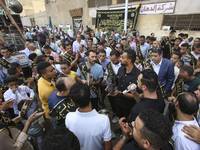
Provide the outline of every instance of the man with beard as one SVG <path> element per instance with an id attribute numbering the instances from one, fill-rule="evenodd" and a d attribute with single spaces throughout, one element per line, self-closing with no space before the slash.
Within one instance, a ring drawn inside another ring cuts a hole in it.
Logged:
<path id="1" fill-rule="evenodd" d="M 128 117 L 132 108 L 135 104 L 136 102 L 134 99 L 133 94 L 129 93 L 124 94 L 122 93 L 130 84 L 135 83 L 136 83 L 138 77 L 140 73 L 139 69 L 136 68 L 134 64 L 136 57 L 136 53 L 132 50 L 128 50 L 124 52 L 121 57 L 121 63 L 122 67 L 120 67 L 116 76 L 117 89 L 113 95 L 110 96 L 116 96 L 116 112 L 118 117 Z"/>
<path id="2" fill-rule="evenodd" d="M 92 84 L 93 85 L 90 85 L 91 88 L 92 98 L 90 99 L 92 104 L 92 107 L 98 110 L 98 100 L 99 102 L 98 93 L 98 85 L 101 84 L 103 77 L 103 70 L 102 66 L 96 63 L 97 57 L 97 55 L 95 51 L 94 50 L 90 50 L 87 52 L 88 54 L 86 58 L 87 58 L 87 62 L 84 62 L 78 65 L 77 76 L 77 81 L 80 82 L 90 84 L 88 83 L 87 83 L 88 77 L 87 79 L 87 75 L 89 72 L 90 76 L 93 76 L 94 80 Z"/>
<path id="3" fill-rule="evenodd" d="M 128 121 L 130 124 L 133 120 L 134 122 L 136 118 L 142 111 L 152 109 L 162 113 L 164 108 L 164 99 L 163 99 L 161 94 L 156 92 L 158 85 L 158 77 L 156 73 L 152 70 L 149 69 L 142 71 L 140 75 L 138 76 L 137 85 L 138 83 L 138 88 L 143 92 L 143 96 L 142 96 L 136 92 L 136 89 L 131 91 L 131 93 L 133 93 L 134 98 L 137 102 L 133 107 L 129 116 Z M 129 88 L 131 86 L 130 84 Z"/>

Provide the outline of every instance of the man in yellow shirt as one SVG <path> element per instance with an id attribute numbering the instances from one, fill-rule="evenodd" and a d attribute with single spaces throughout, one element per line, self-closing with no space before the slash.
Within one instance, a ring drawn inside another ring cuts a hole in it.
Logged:
<path id="1" fill-rule="evenodd" d="M 76 72 L 75 72 L 69 69 L 71 69 L 70 63 L 67 61 L 63 61 L 61 64 L 61 69 L 64 74 L 69 77 L 75 80 L 76 82 L 77 80 L 76 81 L 77 76 Z"/>
<path id="2" fill-rule="evenodd" d="M 51 93 L 56 89 L 55 84 L 56 83 L 52 80 L 56 77 L 56 71 L 49 62 L 39 62 L 41 63 L 37 64 L 37 71 L 41 77 L 38 81 L 38 92 L 40 100 L 42 104 L 42 108 L 43 108 L 45 112 L 45 116 L 47 119 L 51 118 L 49 114 L 48 99 Z"/>

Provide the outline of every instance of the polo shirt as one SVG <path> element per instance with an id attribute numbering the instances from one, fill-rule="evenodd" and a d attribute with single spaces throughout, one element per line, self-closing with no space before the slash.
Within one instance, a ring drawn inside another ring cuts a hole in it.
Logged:
<path id="1" fill-rule="evenodd" d="M 155 110 L 161 113 L 162 113 L 165 105 L 164 100 L 160 94 L 157 94 L 158 98 L 156 99 L 152 99 L 141 96 L 143 97 L 141 97 L 139 102 L 135 104 L 131 110 L 131 112 L 129 116 L 128 121 L 130 124 L 133 121 L 135 121 L 136 117 L 142 112 L 145 110 Z"/>
<path id="2" fill-rule="evenodd" d="M 130 73 L 126 73 L 126 69 L 125 66 L 121 66 L 123 67 L 120 67 L 116 76 L 117 77 L 116 80 L 117 86 L 118 84 L 117 88 L 119 91 L 123 91 L 127 89 L 127 88 L 130 84 L 138 82 L 137 81 L 137 79 L 140 73 L 140 70 L 136 67 L 134 66 L 131 72 Z M 130 99 L 120 95 L 119 94 L 116 98 L 116 103 L 123 108 L 128 108 L 132 107 L 135 103 L 136 102 L 132 99 Z"/>
<path id="3" fill-rule="evenodd" d="M 45 112 L 45 117 L 48 118 L 52 118 L 49 115 L 49 111 L 50 111 L 49 109 L 48 100 L 51 93 L 56 89 L 55 84 L 52 84 L 55 82 L 51 81 L 53 82 L 50 82 L 46 80 L 42 77 L 40 77 L 40 79 L 38 81 L 38 90 L 39 98 L 42 104 L 42 107 Z"/>

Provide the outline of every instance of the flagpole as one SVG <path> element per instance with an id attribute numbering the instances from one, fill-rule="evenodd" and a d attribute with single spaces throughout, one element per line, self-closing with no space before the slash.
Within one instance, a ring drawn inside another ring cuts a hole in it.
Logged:
<path id="1" fill-rule="evenodd" d="M 126 0 L 125 3 L 125 8 L 124 21 L 124 28 L 126 34 L 127 31 L 127 23 L 128 9 L 128 0 Z"/>

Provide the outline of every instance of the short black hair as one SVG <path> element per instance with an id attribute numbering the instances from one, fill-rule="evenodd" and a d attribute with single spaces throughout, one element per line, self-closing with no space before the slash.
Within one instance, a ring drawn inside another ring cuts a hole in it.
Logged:
<path id="1" fill-rule="evenodd" d="M 88 42 L 89 40 L 93 41 L 93 38 L 88 38 Z"/>
<path id="2" fill-rule="evenodd" d="M 146 39 L 150 39 L 150 36 L 147 36 Z"/>
<path id="3" fill-rule="evenodd" d="M 73 85 L 70 90 L 69 96 L 78 107 L 84 108 L 89 105 L 90 99 L 90 89 L 88 85 L 86 84 L 81 83 L 77 83 Z"/>
<path id="4" fill-rule="evenodd" d="M 96 51 L 92 50 L 88 50 L 86 56 L 88 56 L 89 56 L 91 52 L 94 53 L 96 53 Z M 89 55 L 87 55 L 87 54 L 88 54 Z"/>
<path id="5" fill-rule="evenodd" d="M 18 78 L 14 75 L 10 75 L 6 77 L 4 81 L 5 81 L 5 84 L 7 84 L 11 82 L 17 81 L 18 83 Z"/>
<path id="6" fill-rule="evenodd" d="M 37 57 L 36 62 L 38 63 L 47 61 L 46 60 L 47 56 L 45 55 L 41 55 Z"/>
<path id="7" fill-rule="evenodd" d="M 151 42 L 152 41 L 156 41 L 156 38 L 152 37 L 150 37 Z"/>
<path id="8" fill-rule="evenodd" d="M 146 36 L 142 35 L 139 37 L 145 39 L 145 37 Z"/>
<path id="9" fill-rule="evenodd" d="M 63 43 L 61 45 L 66 51 L 66 45 L 67 44 Z"/>
<path id="10" fill-rule="evenodd" d="M 54 61 L 54 60 L 53 56 L 48 56 L 50 60 Z"/>
<path id="11" fill-rule="evenodd" d="M 67 128 L 63 125 L 53 130 L 49 135 L 45 137 L 42 148 L 44 150 L 80 150 L 80 144 L 78 139 L 73 132 L 72 132 Z"/>
<path id="12" fill-rule="evenodd" d="M 187 72 L 189 76 L 192 76 L 194 72 L 194 69 L 190 66 L 185 66 L 181 67 L 180 71 L 183 72 Z"/>
<path id="13" fill-rule="evenodd" d="M 182 39 L 180 38 L 175 38 L 175 42 L 176 40 L 180 40 L 182 43 Z"/>
<path id="14" fill-rule="evenodd" d="M 131 61 L 134 65 L 136 59 L 136 55 L 135 51 L 131 50 L 127 50 L 123 53 L 127 53 L 127 59 L 131 59 Z"/>
<path id="15" fill-rule="evenodd" d="M 72 46 L 72 44 L 68 43 L 65 45 L 65 47 L 70 46 Z"/>
<path id="16" fill-rule="evenodd" d="M 40 76 L 43 76 L 41 75 L 46 73 L 46 68 L 52 65 L 48 62 L 41 62 L 37 64 L 37 71 Z"/>
<path id="17" fill-rule="evenodd" d="M 175 52 L 171 55 L 173 55 L 173 54 L 178 56 L 179 58 L 179 60 L 182 56 L 183 55 L 179 52 Z"/>
<path id="18" fill-rule="evenodd" d="M 43 49 L 51 49 L 51 47 L 47 44 L 45 45 L 44 45 Z"/>
<path id="19" fill-rule="evenodd" d="M 99 53 L 104 53 L 106 56 L 106 51 L 102 49 L 103 50 L 99 50 Z"/>
<path id="20" fill-rule="evenodd" d="M 37 54 L 35 53 L 33 53 L 29 55 L 28 58 L 33 61 L 37 56 Z"/>
<path id="21" fill-rule="evenodd" d="M 120 57 L 120 52 L 116 50 L 112 50 L 110 53 L 110 57 L 111 56 L 115 55 L 117 58 Z"/>
<path id="22" fill-rule="evenodd" d="M 20 64 L 16 62 L 12 62 L 11 65 L 11 67 L 17 67 L 17 68 L 22 66 Z"/>
<path id="23" fill-rule="evenodd" d="M 105 41 L 104 39 L 102 42 L 103 47 L 105 43 L 107 43 L 106 39 Z"/>
<path id="24" fill-rule="evenodd" d="M 127 41 L 127 39 L 125 38 L 123 38 L 122 41 L 124 40 Z"/>
<path id="25" fill-rule="evenodd" d="M 172 129 L 172 127 L 168 119 L 162 114 L 154 110 L 148 110 L 139 114 L 139 117 L 144 124 L 144 125 L 141 130 L 141 133 L 142 137 L 148 140 L 153 148 L 155 149 L 159 149 L 163 147 L 163 146 L 167 144 L 173 134 Z"/>
<path id="26" fill-rule="evenodd" d="M 179 33 L 178 36 L 184 37 L 184 33 Z"/>
<path id="27" fill-rule="evenodd" d="M 156 91 L 158 86 L 158 77 L 156 73 L 152 70 L 151 69 L 147 69 L 143 71 L 140 73 L 144 76 L 141 78 L 141 82 L 143 86 L 144 84 L 148 89 L 150 93 L 152 93 Z"/>
<path id="28" fill-rule="evenodd" d="M 189 47 L 188 43 L 184 43 L 180 45 L 182 46 L 180 47 L 184 47 L 188 48 Z"/>
<path id="29" fill-rule="evenodd" d="M 199 101 L 195 94 L 193 93 L 185 92 L 180 94 L 179 94 L 177 98 L 177 100 L 179 103 L 179 107 L 181 111 L 182 112 L 189 115 L 192 115 L 198 111 L 199 107 Z"/>
<path id="30" fill-rule="evenodd" d="M 159 48 L 152 48 L 152 53 L 158 53 L 160 56 L 162 54 L 162 50 Z"/>
<path id="31" fill-rule="evenodd" d="M 118 43 L 115 45 L 119 44 L 121 49 L 123 49 L 123 45 L 121 43 Z"/>
<path id="32" fill-rule="evenodd" d="M 103 43 L 102 42 L 98 42 L 97 45 L 103 45 Z"/>
<path id="33" fill-rule="evenodd" d="M 63 61 L 59 64 L 62 65 L 67 65 L 69 67 L 70 66 L 70 62 L 66 60 Z"/>
<path id="34" fill-rule="evenodd" d="M 67 88 L 64 81 L 65 78 L 69 78 L 67 77 L 59 77 L 57 80 L 55 85 L 57 89 L 59 92 L 66 91 L 67 91 Z"/>
<path id="35" fill-rule="evenodd" d="M 8 69 L 7 71 L 9 75 L 15 75 L 17 72 L 17 68 L 18 67 L 14 66 L 9 68 Z"/>
<path id="36" fill-rule="evenodd" d="M 187 39 L 189 35 L 187 33 L 183 35 L 186 37 Z"/>

